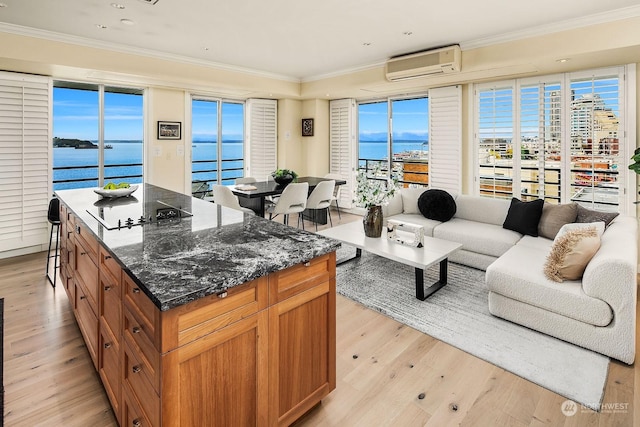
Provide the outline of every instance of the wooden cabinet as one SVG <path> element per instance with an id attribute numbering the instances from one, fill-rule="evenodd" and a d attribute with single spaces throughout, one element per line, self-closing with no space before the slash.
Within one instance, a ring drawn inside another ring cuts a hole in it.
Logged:
<path id="1" fill-rule="evenodd" d="M 209 426 L 244 425 L 267 426 L 290 425 L 335 388 L 335 253 L 324 255 L 307 262 L 234 287 L 217 295 L 210 295 L 167 311 L 161 311 L 90 233 L 84 231 L 82 222 L 65 213 L 65 228 L 74 231 L 66 237 L 68 279 L 73 286 L 69 293 L 79 325 L 120 425 L 125 426 Z"/>

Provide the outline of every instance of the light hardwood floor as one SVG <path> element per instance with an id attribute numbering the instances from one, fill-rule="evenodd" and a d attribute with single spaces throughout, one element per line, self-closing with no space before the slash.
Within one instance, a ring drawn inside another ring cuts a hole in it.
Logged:
<path id="1" fill-rule="evenodd" d="M 435 426 L 457 425 L 478 426 L 640 426 L 640 369 L 617 362 L 611 362 L 603 403 L 619 405 L 617 413 L 609 411 L 600 414 L 579 407 L 576 415 L 567 418 L 560 409 L 565 398 L 558 395 L 338 295 L 337 302 L 337 388 L 318 406 L 297 422 L 296 426 Z M 5 391 L 5 426 L 116 426 L 109 403 L 82 339 L 63 289 L 52 289 L 44 275 L 45 253 L 0 260 L 0 296 L 5 299 L 4 379 Z M 343 213 L 341 222 L 333 212 L 334 224 L 356 220 L 360 217 Z M 307 221 L 307 229 L 313 229 Z"/>

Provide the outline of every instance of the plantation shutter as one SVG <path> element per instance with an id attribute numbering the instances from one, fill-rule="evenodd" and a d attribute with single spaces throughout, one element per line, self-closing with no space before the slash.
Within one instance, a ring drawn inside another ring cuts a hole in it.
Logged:
<path id="1" fill-rule="evenodd" d="M 353 155 L 355 146 L 355 101 L 351 99 L 343 99 L 330 102 L 330 173 L 337 175 L 348 182 L 340 188 L 340 199 L 338 202 L 340 207 L 351 208 L 352 204 L 354 184 L 354 175 L 353 170 L 354 162 Z"/>
<path id="2" fill-rule="evenodd" d="M 247 163 L 247 169 L 245 176 L 255 177 L 259 181 L 265 180 L 277 167 L 277 100 L 255 99 L 249 99 L 246 104 L 247 108 L 246 133 L 248 150 Z"/>
<path id="3" fill-rule="evenodd" d="M 51 196 L 50 179 L 51 162 L 50 158 L 51 144 L 49 118 L 50 80 L 44 77 L 0 72 L 0 252 L 45 244 L 48 238 L 48 226 L 47 213 L 49 200 Z"/>
<path id="4" fill-rule="evenodd" d="M 429 129 L 429 177 L 430 187 L 445 190 L 459 194 L 462 189 L 461 179 L 462 175 L 462 91 L 460 85 L 442 88 L 430 89 L 429 94 L 430 110 Z"/>

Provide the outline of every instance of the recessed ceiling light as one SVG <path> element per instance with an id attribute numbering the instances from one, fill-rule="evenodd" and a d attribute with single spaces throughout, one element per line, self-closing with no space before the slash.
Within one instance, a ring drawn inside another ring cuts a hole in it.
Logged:
<path id="1" fill-rule="evenodd" d="M 406 31 L 402 33 L 404 34 L 403 35 L 407 36 L 411 36 L 413 33 L 410 31 Z"/>
<path id="2" fill-rule="evenodd" d="M 559 59 L 555 62 L 563 63 L 567 62 L 571 59 L 567 58 L 561 58 L 563 59 Z"/>
<path id="3" fill-rule="evenodd" d="M 209 47 L 205 47 L 203 48 L 205 51 L 209 51 Z"/>
<path id="4" fill-rule="evenodd" d="M 369 46 L 373 43 L 369 42 L 365 42 L 361 44 L 364 46 Z"/>
<path id="5" fill-rule="evenodd" d="M 134 25 L 135 22 L 133 20 L 127 19 L 121 19 L 120 22 L 125 25 Z"/>
<path id="6" fill-rule="evenodd" d="M 106 25 L 100 24 L 96 24 L 96 27 L 100 29 L 107 29 L 108 27 Z"/>
<path id="7" fill-rule="evenodd" d="M 125 9 L 125 6 L 121 4 L 117 3 L 111 3 L 111 6 L 117 9 Z"/>

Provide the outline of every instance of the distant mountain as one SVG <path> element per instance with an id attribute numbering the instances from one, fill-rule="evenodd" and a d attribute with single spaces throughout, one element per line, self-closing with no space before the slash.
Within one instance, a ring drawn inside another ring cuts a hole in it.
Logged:
<path id="1" fill-rule="evenodd" d="M 428 133 L 404 132 L 398 132 L 394 134 L 394 140 L 401 141 L 418 141 L 423 142 L 428 141 Z M 387 132 L 371 132 L 373 133 L 359 134 L 359 140 L 365 142 L 387 142 Z"/>
<path id="2" fill-rule="evenodd" d="M 53 147 L 62 147 L 85 148 L 97 148 L 97 145 L 92 142 L 88 140 L 72 139 L 67 138 L 63 138 L 53 137 Z"/>

